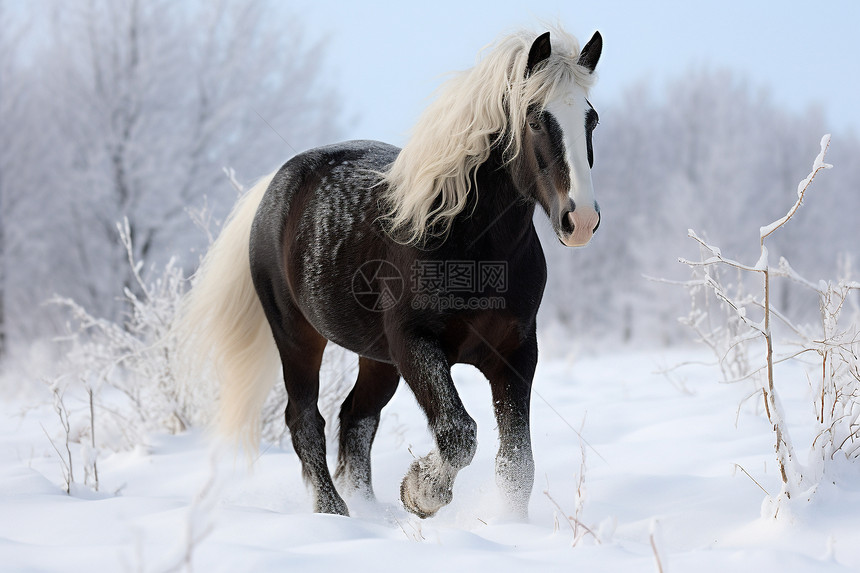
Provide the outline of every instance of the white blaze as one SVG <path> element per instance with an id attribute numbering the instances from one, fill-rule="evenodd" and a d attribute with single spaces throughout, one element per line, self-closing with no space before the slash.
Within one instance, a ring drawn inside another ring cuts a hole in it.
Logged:
<path id="1" fill-rule="evenodd" d="M 595 199 L 587 150 L 587 137 L 585 125 L 586 114 L 590 108 L 582 88 L 575 86 L 562 96 L 553 100 L 546 106 L 546 110 L 554 116 L 562 129 L 567 165 L 570 171 L 569 176 L 571 184 L 568 194 L 576 207 L 570 217 L 575 231 L 568 237 L 562 237 L 563 242 L 569 246 L 581 246 L 589 243 L 600 217 L 595 209 Z"/>

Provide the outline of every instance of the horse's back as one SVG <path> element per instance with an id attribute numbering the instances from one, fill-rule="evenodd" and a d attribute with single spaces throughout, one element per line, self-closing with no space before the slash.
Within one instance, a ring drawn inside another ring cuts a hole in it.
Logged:
<path id="1" fill-rule="evenodd" d="M 342 332 L 356 332 L 369 327 L 368 319 L 357 305 L 351 293 L 353 278 L 360 265 L 370 260 L 386 258 L 386 240 L 380 240 L 382 234 L 379 226 L 382 172 L 393 162 L 400 150 L 396 147 L 376 141 L 350 141 L 309 150 L 290 159 L 276 174 L 257 211 L 250 242 L 252 274 L 256 288 L 271 321 L 283 319 L 285 313 L 296 311 L 327 339 L 343 344 Z"/>
<path id="2" fill-rule="evenodd" d="M 381 174 L 394 160 L 401 149 L 381 142 L 360 140 L 344 142 L 311 149 L 296 155 L 285 163 L 275 175 L 257 211 L 252 239 L 252 249 L 255 237 L 267 241 L 280 238 L 286 230 L 285 224 L 293 211 L 294 203 L 301 205 L 314 198 L 319 202 L 335 201 L 347 199 L 356 192 L 361 195 L 379 182 Z M 335 191 L 336 195 L 328 197 L 318 196 L 321 190 Z"/>

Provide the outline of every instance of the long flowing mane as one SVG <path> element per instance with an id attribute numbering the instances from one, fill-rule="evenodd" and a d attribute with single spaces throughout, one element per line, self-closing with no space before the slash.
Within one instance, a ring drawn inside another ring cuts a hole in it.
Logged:
<path id="1" fill-rule="evenodd" d="M 526 77 L 528 52 L 537 34 L 525 30 L 502 38 L 484 50 L 484 55 L 473 68 L 457 75 L 441 86 L 437 97 L 423 113 L 398 157 L 384 175 L 386 208 L 391 236 L 404 243 L 419 244 L 430 235 L 444 236 L 448 232 L 453 218 L 463 210 L 475 185 L 474 179 L 477 168 L 488 159 L 494 146 L 501 149 L 507 161 L 515 160 L 521 149 L 521 139 L 529 107 L 535 105 L 544 107 L 559 87 L 573 80 L 587 89 L 594 83 L 594 75 L 577 63 L 581 49 L 577 40 L 559 28 L 552 31 L 552 54 L 544 64 Z"/>

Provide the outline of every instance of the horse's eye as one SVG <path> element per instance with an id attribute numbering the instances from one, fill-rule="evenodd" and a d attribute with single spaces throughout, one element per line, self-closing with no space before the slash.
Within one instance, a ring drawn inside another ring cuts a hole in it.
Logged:
<path id="1" fill-rule="evenodd" d="M 529 126 L 532 130 L 536 131 L 540 131 L 542 127 L 540 122 L 538 121 L 529 121 Z"/>

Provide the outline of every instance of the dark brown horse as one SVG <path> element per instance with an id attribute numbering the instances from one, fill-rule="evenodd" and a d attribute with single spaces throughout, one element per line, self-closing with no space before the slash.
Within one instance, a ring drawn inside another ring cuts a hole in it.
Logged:
<path id="1" fill-rule="evenodd" d="M 182 338 L 196 356 L 213 358 L 221 384 L 219 423 L 227 435 L 243 435 L 254 446 L 258 440 L 260 408 L 282 366 L 287 395 L 286 421 L 318 512 L 349 514 L 337 489 L 372 497 L 370 452 L 382 410 L 403 378 L 426 415 L 437 447 L 411 465 L 400 487 L 404 507 L 422 517 L 431 516 L 451 500 L 454 476 L 472 460 L 476 447 L 476 425 L 461 403 L 450 372 L 452 363 L 472 363 L 489 379 L 501 441 L 496 461 L 496 481 L 515 511 L 525 516 L 534 478 L 529 422 L 530 391 L 537 360 L 536 317 L 546 279 L 546 262 L 533 223 L 535 205 L 543 207 L 560 241 L 568 246 L 585 246 L 600 222 L 589 171 L 593 162 L 591 135 L 598 117 L 586 97 L 603 44 L 597 32 L 580 52 L 576 40 L 560 31 L 539 36 L 518 34 L 501 39 L 474 68 L 448 82 L 423 116 L 404 150 L 379 142 L 356 141 L 314 149 L 296 156 L 242 198 L 202 266 L 181 318 Z M 334 482 L 327 466 L 323 419 L 317 407 L 320 363 L 328 340 L 359 354 L 359 375 L 340 412 L 340 447 Z"/>

